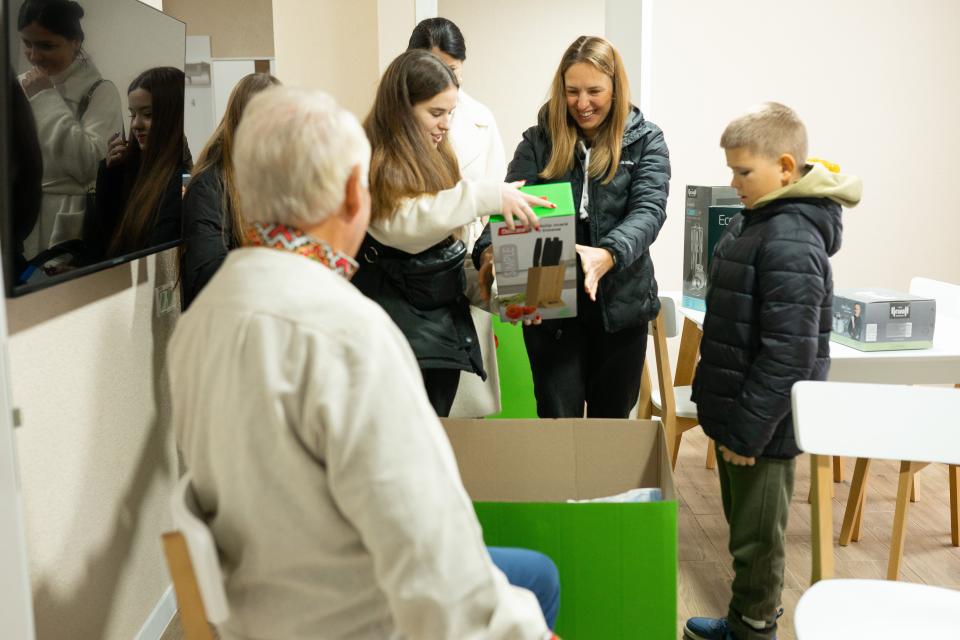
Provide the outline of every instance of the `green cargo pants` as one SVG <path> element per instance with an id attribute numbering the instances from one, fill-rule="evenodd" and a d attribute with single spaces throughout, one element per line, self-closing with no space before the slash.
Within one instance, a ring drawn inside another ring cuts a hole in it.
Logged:
<path id="1" fill-rule="evenodd" d="M 732 596 L 727 619 L 736 640 L 769 640 L 776 637 L 776 623 L 784 579 L 785 553 L 785 537 L 790 501 L 793 493 L 795 473 L 795 459 L 757 458 L 754 467 L 736 466 L 725 462 L 718 450 L 717 459 L 724 513 L 730 528 L 729 550 L 733 557 L 734 579 L 732 585 Z"/>

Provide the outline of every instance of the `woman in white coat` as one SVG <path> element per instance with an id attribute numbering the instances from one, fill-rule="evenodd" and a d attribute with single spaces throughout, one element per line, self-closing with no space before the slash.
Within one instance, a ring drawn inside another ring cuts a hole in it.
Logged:
<path id="1" fill-rule="evenodd" d="M 29 259 L 45 249 L 65 241 L 81 237 L 87 191 L 94 186 L 99 162 L 105 156 L 108 139 L 123 127 L 120 97 L 114 84 L 103 79 L 91 60 L 82 50 L 84 36 L 80 21 L 84 14 L 82 7 L 72 0 L 27 0 L 21 7 L 18 17 L 18 28 L 26 58 L 33 67 L 18 78 L 33 111 L 43 158 L 43 199 L 37 225 L 25 241 L 24 254 Z"/>
<path id="2" fill-rule="evenodd" d="M 435 54 L 449 66 L 461 84 L 458 101 L 451 121 L 450 140 L 459 163 L 461 175 L 464 179 L 502 181 L 506 173 L 505 153 L 498 128 L 492 113 L 487 107 L 467 94 L 462 87 L 462 65 L 466 58 L 465 41 L 459 28 L 450 20 L 438 17 L 423 20 L 415 27 L 408 44 L 408 49 L 426 49 Z M 483 417 L 498 413 L 501 409 L 500 392 L 492 318 L 480 295 L 477 272 L 469 258 L 465 265 L 467 280 L 467 294 L 474 306 L 470 310 L 480 343 L 484 367 L 488 376 L 485 381 L 476 376 L 463 376 L 451 412 L 453 417 Z M 487 221 L 486 217 L 475 220 L 464 228 L 462 237 L 470 254 Z"/>

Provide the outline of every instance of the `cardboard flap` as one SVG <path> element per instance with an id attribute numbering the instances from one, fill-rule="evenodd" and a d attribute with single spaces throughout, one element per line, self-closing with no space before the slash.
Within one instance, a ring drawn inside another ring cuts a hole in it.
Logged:
<path id="1" fill-rule="evenodd" d="M 673 500 L 675 495 L 662 428 L 659 422 L 643 420 L 495 420 L 443 419 L 443 423 L 454 451 L 466 490 L 474 501 L 525 502 L 560 502 L 570 499 L 588 499 L 612 495 L 639 487 L 660 487 L 666 500 Z"/>

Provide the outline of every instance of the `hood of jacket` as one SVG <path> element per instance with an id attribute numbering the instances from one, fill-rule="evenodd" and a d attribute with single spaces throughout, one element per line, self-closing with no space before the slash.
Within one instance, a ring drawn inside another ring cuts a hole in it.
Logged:
<path id="1" fill-rule="evenodd" d="M 752 209 L 756 210 L 773 201 L 791 198 L 827 198 L 842 206 L 850 208 L 855 207 L 860 201 L 862 194 L 862 181 L 858 177 L 832 172 L 821 164 L 815 162 L 801 179 L 782 188 L 769 193 L 757 200 Z"/>
<path id="2" fill-rule="evenodd" d="M 828 255 L 832 256 L 840 250 L 842 235 L 841 207 L 852 208 L 859 203 L 862 193 L 862 180 L 857 177 L 832 172 L 819 163 L 814 163 L 805 175 L 799 180 L 760 198 L 754 205 L 753 210 L 762 213 L 765 206 L 778 201 L 791 200 L 807 200 L 807 203 L 798 203 L 797 211 L 812 223 L 818 230 L 824 239 Z M 809 201 L 815 199 L 828 199 L 834 206 L 817 206 Z"/>

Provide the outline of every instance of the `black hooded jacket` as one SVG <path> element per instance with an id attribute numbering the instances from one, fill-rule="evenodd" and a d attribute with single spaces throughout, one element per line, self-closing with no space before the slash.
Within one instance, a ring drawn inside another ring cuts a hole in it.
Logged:
<path id="1" fill-rule="evenodd" d="M 665 221 L 670 174 L 669 154 L 662 131 L 653 123 L 645 120 L 640 110 L 633 106 L 624 130 L 619 166 L 613 181 L 603 184 L 603 178 L 588 180 L 588 221 L 584 224 L 578 223 L 578 242 L 608 249 L 615 258 L 615 266 L 601 279 L 598 294 L 604 329 L 609 333 L 645 325 L 659 313 L 658 291 L 649 250 Z M 545 113 L 542 109 L 539 124 L 526 130 L 508 169 L 507 182 L 525 180 L 527 185 L 545 182 L 571 182 L 575 205 L 579 208 L 585 177 L 579 157 L 567 175 L 547 181 L 537 175 L 547 166 L 552 149 Z M 473 255 L 474 262 L 479 268 L 480 254 L 491 244 L 489 226 L 475 245 Z M 578 290 L 583 288 L 583 272 L 578 266 Z"/>
<path id="2" fill-rule="evenodd" d="M 791 387 L 800 380 L 825 380 L 828 375 L 833 288 L 830 257 L 840 249 L 842 230 L 840 205 L 826 197 L 799 197 L 773 201 L 762 208 L 736 215 L 715 248 L 711 264 L 700 360 L 693 386 L 693 400 L 697 403 L 699 420 L 706 434 L 738 455 L 792 458 L 800 453 L 792 428 Z"/>

